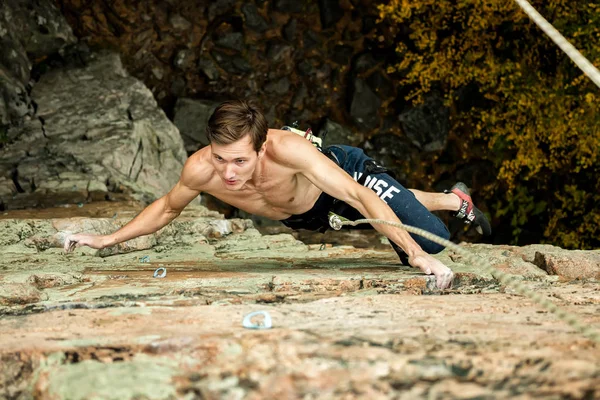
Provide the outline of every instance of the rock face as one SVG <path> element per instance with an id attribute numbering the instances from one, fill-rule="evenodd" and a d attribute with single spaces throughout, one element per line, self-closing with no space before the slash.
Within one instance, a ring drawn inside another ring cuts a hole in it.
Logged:
<path id="1" fill-rule="evenodd" d="M 188 153 L 192 153 L 200 148 L 209 144 L 206 134 L 206 129 L 208 121 L 214 110 L 218 106 L 219 102 L 200 100 L 196 100 L 185 98 L 180 98 L 177 102 L 174 113 L 174 122 L 181 134 L 185 144 L 185 148 Z"/>
<path id="2" fill-rule="evenodd" d="M 519 294 L 455 252 L 448 250 L 434 256 L 456 271 L 453 287 L 440 293 L 433 278 L 399 263 L 395 251 L 301 244 L 290 235 L 261 235 L 245 220 L 229 219 L 196 205 L 153 236 L 102 252 L 81 248 L 68 255 L 58 248 L 67 232 L 107 233 L 119 227 L 139 211 L 117 207 L 114 218 L 77 217 L 42 219 L 0 218 L 0 398 L 80 399 L 267 398 L 512 398 L 517 392 L 521 398 L 597 398 L 600 394 L 600 350 L 592 338 L 581 335 L 528 297 Z M 463 247 L 518 280 L 527 291 L 550 301 L 591 330 L 600 329 L 598 281 L 553 277 L 533 263 L 543 257 L 551 265 L 571 259 L 574 272 L 597 260 L 597 251 L 576 252 L 545 245 L 519 247 L 475 244 Z M 242 319 L 252 311 L 268 311 L 274 323 L 271 330 L 244 329 Z M 91 204 L 69 210 L 73 214 L 93 209 Z M 153 277 L 157 268 L 166 268 L 165 278 Z M 10 210 L 6 218 L 23 212 Z"/>
<path id="3" fill-rule="evenodd" d="M 556 247 L 549 251 L 536 252 L 533 261 L 538 267 L 553 275 L 557 275 L 569 279 L 579 279 L 583 278 L 600 280 L 600 252 L 580 251 L 572 251 L 567 254 L 559 248 Z"/>
<path id="4" fill-rule="evenodd" d="M 449 116 L 450 114 L 448 108 L 443 105 L 443 99 L 434 96 L 430 96 L 425 100 L 424 104 L 406 111 L 399 115 L 399 119 L 406 135 L 414 145 L 427 152 L 443 150 L 445 146 L 450 126 Z"/>
<path id="5" fill-rule="evenodd" d="M 24 208 L 86 202 L 95 200 L 132 198 L 150 201 L 166 193 L 177 181 L 186 155 L 179 132 L 158 107 L 151 91 L 125 71 L 118 55 L 109 53 L 91 54 L 82 50 L 64 17 L 50 0 L 32 1 L 7 0 L 0 5 L 0 209 Z"/>
<path id="6" fill-rule="evenodd" d="M 32 59 L 39 59 L 59 51 L 66 45 L 75 43 L 76 39 L 70 27 L 60 12 L 50 0 L 5 0 L 0 3 L 0 144 L 7 139 L 9 126 L 19 124 L 25 116 L 32 116 L 34 112 L 28 89 L 32 64 Z"/>
<path id="7" fill-rule="evenodd" d="M 0 203 L 6 208 L 22 208 L 43 205 L 47 206 L 118 197 L 144 198 L 149 200 L 162 196 L 176 183 L 186 157 L 182 139 L 177 129 L 157 106 L 151 92 L 139 81 L 129 76 L 122 66 L 118 55 L 105 53 L 91 56 L 87 66 L 55 70 L 43 75 L 30 94 L 37 105 L 37 118 L 25 123 L 15 140 L 0 150 L 0 178 L 4 184 L 0 186 Z"/>
<path id="8" fill-rule="evenodd" d="M 222 215 L 201 206 L 192 205 L 187 208 L 175 221 L 153 234 L 136 238 L 113 247 L 97 251 L 88 248 L 88 253 L 104 257 L 111 255 L 151 249 L 157 246 L 162 247 L 205 245 L 223 239 L 232 234 L 241 234 L 245 232 L 244 240 L 255 238 L 246 242 L 245 246 L 250 248 L 254 245 L 261 249 L 269 247 L 259 233 L 253 229 L 252 221 L 240 219 L 224 219 Z M 0 219 L 0 228 L 3 233 L 0 243 L 0 252 L 8 246 L 9 252 L 32 250 L 36 252 L 41 252 L 54 248 L 62 248 L 66 235 L 74 233 L 109 234 L 119 229 L 132 219 L 137 213 L 130 212 L 118 212 L 111 218 L 90 218 L 80 217 L 28 220 Z M 289 246 L 293 243 L 302 245 L 289 235 L 289 240 L 285 245 Z M 218 250 L 234 246 L 230 244 L 216 244 Z M 272 236 L 269 243 L 277 248 L 277 236 Z"/>
<path id="9" fill-rule="evenodd" d="M 302 125 L 309 125 L 315 130 L 325 118 L 351 128 L 352 132 L 366 136 L 382 130 L 402 134 L 397 117 L 404 105 L 395 101 L 398 94 L 383 62 L 384 58 L 394 53 L 393 42 L 381 39 L 390 36 L 390 32 L 374 23 L 379 16 L 373 2 L 345 2 L 323 0 L 306 4 L 290 1 L 247 1 L 223 0 L 205 4 L 190 0 L 166 3 L 159 0 L 149 0 L 137 8 L 124 3 L 107 4 L 97 0 L 86 4 L 73 0 L 57 0 L 78 36 L 89 38 L 91 44 L 119 49 L 129 70 L 151 87 L 162 107 L 170 112 L 179 108 L 181 97 L 201 100 L 224 100 L 234 98 L 254 98 L 264 109 L 273 128 L 297 121 Z M 383 116 L 394 116 L 394 126 L 382 126 Z M 350 144 L 352 138 L 343 138 L 339 143 Z"/>

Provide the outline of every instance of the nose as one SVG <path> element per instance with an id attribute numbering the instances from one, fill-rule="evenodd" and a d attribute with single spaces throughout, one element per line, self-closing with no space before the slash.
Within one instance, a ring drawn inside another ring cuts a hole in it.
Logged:
<path id="1" fill-rule="evenodd" d="M 234 167 L 233 165 L 228 165 L 225 170 L 225 178 L 229 180 L 235 178 L 235 174 Z"/>

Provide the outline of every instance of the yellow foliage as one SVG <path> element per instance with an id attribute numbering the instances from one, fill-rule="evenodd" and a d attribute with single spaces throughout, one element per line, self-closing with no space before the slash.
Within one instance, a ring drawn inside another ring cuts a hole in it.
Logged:
<path id="1" fill-rule="evenodd" d="M 600 123 L 598 100 L 600 91 L 527 16 L 514 1 L 498 0 L 392 0 L 379 7 L 381 22 L 389 23 L 408 35 L 399 35 L 396 50 L 401 61 L 387 69 L 399 76 L 400 83 L 412 89 L 406 98 L 418 104 L 433 87 L 444 89 L 449 107 L 458 101 L 459 89 L 475 84 L 484 100 L 472 109 L 452 114 L 453 130 L 470 142 L 477 140 L 486 142 L 490 151 L 486 158 L 494 162 L 498 170 L 498 181 L 490 186 L 488 196 L 497 200 L 496 217 L 512 215 L 511 224 L 516 244 L 523 228 L 532 224 L 541 224 L 546 242 L 569 248 L 599 247 L 600 199 Z M 595 65 L 600 65 L 600 16 L 598 4 L 560 0 L 536 1 L 531 4 Z"/>

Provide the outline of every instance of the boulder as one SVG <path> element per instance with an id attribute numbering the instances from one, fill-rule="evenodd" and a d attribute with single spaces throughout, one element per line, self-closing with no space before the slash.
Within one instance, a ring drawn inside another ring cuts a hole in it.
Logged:
<path id="1" fill-rule="evenodd" d="M 363 136 L 360 132 L 354 131 L 330 119 L 326 119 L 318 133 L 318 136 L 322 137 L 325 132 L 325 146 L 339 144 L 355 146 L 362 142 Z"/>
<path id="2" fill-rule="evenodd" d="M 25 123 L 14 142 L 0 149 L 0 177 L 5 186 L 0 189 L 0 207 L 9 209 L 77 203 L 99 199 L 126 198 L 150 201 L 164 195 L 178 180 L 186 155 L 180 133 L 158 107 L 152 93 L 146 86 L 126 72 L 118 55 L 107 53 L 93 55 L 88 66 L 53 70 L 41 76 L 31 95 L 37 106 L 37 118 Z"/>
<path id="3" fill-rule="evenodd" d="M 179 98 L 175 106 L 175 111 L 174 122 L 180 132 L 185 144 L 186 151 L 190 152 L 194 152 L 200 148 L 209 144 L 206 134 L 206 128 L 210 117 L 215 109 L 221 103 L 208 100 L 197 100 L 186 98 Z"/>
<path id="4" fill-rule="evenodd" d="M 569 251 L 557 248 L 556 250 L 546 251 L 536 251 L 533 263 L 537 266 L 552 275 L 558 275 L 564 278 L 571 279 L 593 279 L 600 280 L 600 252 L 596 251 Z"/>
<path id="5" fill-rule="evenodd" d="M 415 146 L 426 151 L 435 151 L 442 150 L 445 146 L 450 126 L 449 117 L 450 113 L 448 108 L 444 106 L 442 99 L 436 96 L 429 96 L 422 105 L 410 109 L 400 114 L 399 119 L 403 130 L 405 134 Z"/>
<path id="6" fill-rule="evenodd" d="M 359 78 L 356 78 L 352 89 L 352 99 L 350 105 L 350 114 L 354 122 L 360 129 L 369 130 L 373 129 L 378 125 L 379 121 L 378 111 L 381 105 L 381 100 L 373 90 L 368 85 L 365 81 Z"/>
<path id="7" fill-rule="evenodd" d="M 70 27 L 52 1 L 48 0 L 3 0 L 0 4 L 0 143 L 14 139 L 1 126 L 18 125 L 26 115 L 34 115 L 33 106 L 28 91 L 28 87 L 33 59 L 39 59 L 57 52 L 67 45 L 75 43 L 77 40 L 73 34 Z"/>

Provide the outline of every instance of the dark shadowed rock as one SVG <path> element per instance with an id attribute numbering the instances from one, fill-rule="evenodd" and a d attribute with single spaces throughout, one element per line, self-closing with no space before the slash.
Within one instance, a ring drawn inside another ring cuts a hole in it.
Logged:
<path id="1" fill-rule="evenodd" d="M 293 17 L 283 28 L 283 37 L 287 40 L 291 42 L 295 40 L 296 36 L 297 24 L 297 20 Z"/>
<path id="2" fill-rule="evenodd" d="M 5 125 L 6 133 L 0 133 L 0 144 L 4 141 L 13 139 L 8 132 L 8 125 L 18 125 L 23 118 L 28 115 L 33 117 L 34 111 L 32 102 L 25 86 L 19 80 L 12 77 L 8 71 L 0 64 L 0 126 Z"/>
<path id="3" fill-rule="evenodd" d="M 241 56 L 234 56 L 232 59 L 233 67 L 234 67 L 236 71 L 243 73 L 248 73 L 252 71 L 252 66 L 247 59 Z"/>
<path id="4" fill-rule="evenodd" d="M 343 45 L 335 46 L 333 55 L 332 60 L 338 64 L 343 66 L 347 66 L 350 62 L 352 56 L 354 52 L 354 48 L 350 46 Z"/>
<path id="5" fill-rule="evenodd" d="M 185 79 L 181 77 L 176 77 L 173 81 L 171 85 L 170 92 L 173 96 L 177 97 L 177 98 L 182 96 L 185 94 L 186 84 Z"/>
<path id="6" fill-rule="evenodd" d="M 273 8 L 278 11 L 286 13 L 298 13 L 303 11 L 305 3 L 301 1 L 291 0 L 275 0 L 273 3 Z"/>
<path id="7" fill-rule="evenodd" d="M 379 121 L 378 112 L 381 103 L 380 99 L 366 83 L 364 80 L 356 78 L 354 81 L 351 94 L 352 98 L 350 105 L 350 114 L 353 120 L 361 129 L 370 130 L 376 127 Z"/>
<path id="8" fill-rule="evenodd" d="M 402 182 L 406 180 L 408 171 L 402 171 L 397 168 L 399 162 L 401 162 L 409 158 L 413 149 L 406 139 L 397 135 L 389 133 L 375 135 L 363 144 L 364 149 L 366 154 L 376 160 L 384 166 L 393 170 L 398 180 Z"/>
<path id="9" fill-rule="evenodd" d="M 271 93 L 278 94 L 280 95 L 285 94 L 289 91 L 290 85 L 289 79 L 287 77 L 283 77 L 275 81 L 267 83 L 264 88 L 267 93 Z"/>
<path id="10" fill-rule="evenodd" d="M 231 32 L 220 36 L 215 40 L 215 44 L 220 47 L 229 49 L 237 51 L 242 51 L 245 47 L 243 34 L 239 32 Z"/>
<path id="11" fill-rule="evenodd" d="M 309 30 L 304 33 L 303 37 L 304 47 L 305 49 L 320 48 L 322 44 L 322 40 L 321 39 L 317 33 L 311 30 Z"/>
<path id="12" fill-rule="evenodd" d="M 416 146 L 426 151 L 438 151 L 445 147 L 450 125 L 448 108 L 444 106 L 442 99 L 436 96 L 429 96 L 423 104 L 408 110 L 399 115 L 399 120 L 406 135 L 412 142 Z"/>
<path id="13" fill-rule="evenodd" d="M 206 134 L 206 128 L 208 124 L 208 120 L 219 103 L 207 100 L 197 100 L 186 98 L 181 98 L 177 100 L 174 112 L 174 123 L 179 130 L 184 140 L 186 151 L 193 152 L 206 145 L 209 144 Z"/>
<path id="14" fill-rule="evenodd" d="M 8 0 L 0 2 L 0 128 L 4 125 L 18 125 L 25 116 L 33 116 L 34 112 L 27 86 L 30 79 L 32 60 L 56 53 L 67 45 L 75 43 L 76 39 L 72 32 L 70 27 L 52 1 L 48 0 L 35 1 L 31 0 Z M 2 136 L 7 136 L 0 133 L 0 142 L 4 141 Z"/>
<path id="15" fill-rule="evenodd" d="M 0 14 L 0 68 L 2 69 L 1 82 L 5 85 L 12 82 L 4 82 L 7 80 L 13 80 L 23 85 L 27 83 L 30 77 L 31 63 L 23 46 L 15 39 L 8 34 L 10 27 L 6 21 L 2 19 L 2 14 Z M 3 31 L 4 35 L 2 36 Z"/>
<path id="16" fill-rule="evenodd" d="M 324 132 L 327 132 L 325 136 L 325 145 L 331 145 L 340 144 L 356 146 L 362 141 L 363 137 L 361 133 L 354 131 L 335 122 L 327 118 L 317 135 L 322 137 Z"/>
<path id="17" fill-rule="evenodd" d="M 76 39 L 72 32 L 71 28 L 53 2 L 48 0 L 4 0 L 0 5 L 0 13 L 9 26 L 10 33 L 0 30 L 0 38 L 7 34 L 20 43 L 27 54 L 33 58 L 37 58 L 57 52 L 66 45 L 75 43 Z"/>
<path id="18" fill-rule="evenodd" d="M 255 5 L 251 3 L 245 3 L 241 8 L 243 15 L 244 13 L 246 25 L 251 29 L 258 32 L 264 32 L 268 28 L 268 24 L 266 20 L 259 14 L 257 9 Z"/>
<path id="19" fill-rule="evenodd" d="M 371 53 L 364 53 L 357 56 L 353 62 L 353 66 L 352 67 L 353 73 L 358 74 L 362 73 L 369 70 L 377 65 L 377 61 Z"/>
<path id="20" fill-rule="evenodd" d="M 377 25 L 377 17 L 372 15 L 367 15 L 362 18 L 362 27 L 361 31 L 363 34 L 367 34 L 371 32 Z"/>
<path id="21" fill-rule="evenodd" d="M 319 0 L 320 15 L 321 25 L 323 29 L 328 29 L 332 27 L 341 19 L 344 14 L 344 10 L 340 6 L 340 0 Z"/>
<path id="22" fill-rule="evenodd" d="M 217 80 L 220 76 L 218 69 L 211 57 L 202 57 L 198 62 L 198 67 L 203 74 L 211 81 Z"/>
<path id="23" fill-rule="evenodd" d="M 394 93 L 394 89 L 393 82 L 385 75 L 380 71 L 375 71 L 369 75 L 366 79 L 366 81 L 369 87 L 382 98 L 388 98 L 392 97 Z"/>
<path id="24" fill-rule="evenodd" d="M 178 51 L 173 62 L 175 67 L 181 70 L 186 70 L 192 67 L 194 63 L 194 54 L 192 50 L 188 49 L 184 49 L 179 51 Z"/>
<path id="25" fill-rule="evenodd" d="M 189 30 L 192 26 L 192 25 L 187 19 L 182 16 L 178 14 L 172 14 L 169 18 L 169 22 L 176 30 L 183 31 Z"/>
<path id="26" fill-rule="evenodd" d="M 268 59 L 274 62 L 279 63 L 287 59 L 291 58 L 293 54 L 293 47 L 286 44 L 275 42 L 269 42 L 267 46 L 267 55 Z"/>
<path id="27" fill-rule="evenodd" d="M 208 18 L 210 22 L 217 17 L 225 14 L 229 13 L 235 4 L 237 0 L 216 0 L 210 4 L 208 11 Z"/>
<path id="28" fill-rule="evenodd" d="M 211 54 L 217 63 L 226 71 L 231 74 L 236 74 L 249 72 L 252 70 L 252 66 L 250 64 L 243 56 L 239 55 L 229 55 L 222 52 L 217 51 L 213 51 Z"/>
<path id="29" fill-rule="evenodd" d="M 298 69 L 301 75 L 308 76 L 313 74 L 315 69 L 311 62 L 308 60 L 304 59 L 298 63 Z"/>
<path id="30" fill-rule="evenodd" d="M 308 90 L 305 84 L 301 84 L 299 88 L 295 90 L 294 96 L 292 100 L 292 106 L 295 108 L 300 109 L 304 106 L 304 102 L 307 97 L 308 93 Z"/>

